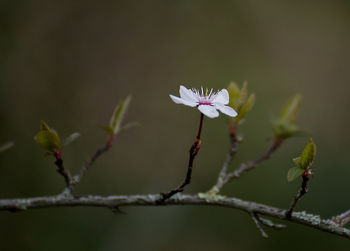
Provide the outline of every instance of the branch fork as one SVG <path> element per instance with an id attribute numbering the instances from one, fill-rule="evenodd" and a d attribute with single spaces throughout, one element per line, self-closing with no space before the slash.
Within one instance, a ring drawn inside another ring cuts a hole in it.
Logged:
<path id="1" fill-rule="evenodd" d="M 345 212 L 333 218 L 333 221 L 337 224 L 342 227 L 348 224 L 349 222 L 350 224 L 350 209 Z"/>

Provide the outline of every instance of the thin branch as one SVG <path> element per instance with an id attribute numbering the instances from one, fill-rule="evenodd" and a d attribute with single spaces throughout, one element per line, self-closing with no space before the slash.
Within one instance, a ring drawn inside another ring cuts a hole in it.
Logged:
<path id="1" fill-rule="evenodd" d="M 219 178 L 217 183 L 214 187 L 218 188 L 219 191 L 225 184 L 226 184 L 235 178 L 239 178 L 244 172 L 251 170 L 257 166 L 260 163 L 265 160 L 269 159 L 272 154 L 280 147 L 283 141 L 280 139 L 276 138 L 273 144 L 269 150 L 265 153 L 257 158 L 255 160 L 242 163 L 239 168 L 227 174 L 223 178 Z M 225 161 L 224 166 L 225 168 L 226 162 L 226 161 Z M 229 160 L 229 158 L 226 159 Z M 220 177 L 221 173 L 219 176 Z"/>
<path id="2" fill-rule="evenodd" d="M 232 125 L 230 129 L 230 147 L 224 163 L 220 172 L 216 183 L 211 189 L 209 192 L 214 193 L 216 194 L 220 192 L 225 183 L 224 181 L 227 175 L 227 171 L 229 166 L 233 160 L 238 150 L 239 142 L 237 139 L 236 134 L 236 125 Z"/>
<path id="3" fill-rule="evenodd" d="M 158 203 L 162 203 L 173 196 L 178 193 L 183 192 L 184 188 L 189 184 L 190 184 L 193 166 L 193 162 L 195 157 L 198 152 L 199 148 L 199 142 L 196 141 L 191 147 L 190 151 L 190 155 L 188 167 L 185 179 L 183 182 L 179 187 L 172 190 L 167 193 L 161 193 L 161 198 L 158 202 Z"/>
<path id="4" fill-rule="evenodd" d="M 335 223 L 341 225 L 339 226 L 344 226 L 350 222 L 350 208 L 349 210 L 335 217 L 334 216 L 334 221 Z"/>
<path id="5" fill-rule="evenodd" d="M 79 173 L 72 178 L 72 181 L 69 188 L 71 190 L 78 184 L 79 184 L 81 180 L 84 176 L 90 166 L 104 153 L 108 151 L 111 147 L 117 135 L 112 135 L 114 136 L 109 137 L 107 141 L 103 146 L 96 150 L 96 151 L 93 156 L 90 157 L 82 167 Z"/>
<path id="6" fill-rule="evenodd" d="M 71 183 L 72 179 L 71 175 L 69 171 L 65 170 L 63 163 L 61 152 L 56 151 L 58 152 L 54 152 L 54 156 L 56 159 L 55 164 L 57 167 L 57 172 L 63 176 L 65 180 L 66 186 L 69 187 Z"/>
<path id="7" fill-rule="evenodd" d="M 256 214 L 268 216 L 279 219 L 293 222 L 323 231 L 350 239 L 350 230 L 342 227 L 336 224 L 330 219 L 321 219 L 319 215 L 308 214 L 304 212 L 294 212 L 290 218 L 286 218 L 286 210 L 277 208 L 270 206 L 249 201 L 242 200 L 234 197 L 229 198 L 221 196 L 220 198 L 211 200 L 198 198 L 198 195 L 184 195 L 178 194 L 160 204 L 156 203 L 160 198 L 160 194 L 150 194 L 148 195 L 138 195 L 100 196 L 95 195 L 79 196 L 62 196 L 62 195 L 43 197 L 38 197 L 22 199 L 4 199 L 0 200 L 0 211 L 10 211 L 14 212 L 38 208 L 61 207 L 98 207 L 111 208 L 131 206 L 158 206 L 181 205 L 192 205 L 215 206 L 223 207 L 241 210 L 248 213 L 252 212 Z"/>
<path id="8" fill-rule="evenodd" d="M 265 218 L 263 218 L 258 215 L 256 215 L 261 223 L 276 230 L 281 230 L 286 228 L 287 227 L 283 224 L 278 224 L 274 223 L 270 220 Z"/>
<path id="9" fill-rule="evenodd" d="M 261 226 L 260 224 L 257 216 L 256 213 L 250 212 L 249 211 L 250 216 L 256 225 L 256 226 L 261 233 L 264 238 L 268 238 L 268 236 Z"/>
<path id="10" fill-rule="evenodd" d="M 301 198 L 304 195 L 308 192 L 308 183 L 309 179 L 307 174 L 303 174 L 302 177 L 303 180 L 302 183 L 301 187 L 291 204 L 286 214 L 286 217 L 289 218 L 290 218 L 295 207 L 297 203 Z"/>
<path id="11" fill-rule="evenodd" d="M 178 187 L 166 193 L 161 193 L 161 197 L 158 201 L 158 203 L 162 203 L 176 194 L 182 192 L 187 185 L 190 184 L 192 174 L 193 164 L 195 158 L 198 153 L 200 148 L 201 140 L 200 140 L 203 122 L 204 117 L 203 113 L 201 113 L 200 118 L 200 122 L 198 131 L 195 142 L 194 142 L 189 151 L 189 160 L 188 167 L 185 179 L 182 184 Z"/>

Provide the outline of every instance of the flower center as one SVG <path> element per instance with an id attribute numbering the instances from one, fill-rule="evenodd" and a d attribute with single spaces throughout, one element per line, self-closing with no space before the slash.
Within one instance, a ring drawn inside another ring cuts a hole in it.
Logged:
<path id="1" fill-rule="evenodd" d="M 215 97 L 216 97 L 217 93 L 212 91 L 214 90 L 212 89 L 207 89 L 204 91 L 202 87 L 200 91 L 196 89 L 192 89 L 192 91 L 195 95 L 197 98 L 198 105 L 212 105 L 212 102 Z"/>
<path id="2" fill-rule="evenodd" d="M 211 105 L 211 101 L 209 100 L 200 100 L 198 103 L 198 105 Z"/>

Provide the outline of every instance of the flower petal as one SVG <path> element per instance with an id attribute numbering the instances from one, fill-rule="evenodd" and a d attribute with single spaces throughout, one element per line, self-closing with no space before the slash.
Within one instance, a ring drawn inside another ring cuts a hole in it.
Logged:
<path id="1" fill-rule="evenodd" d="M 208 105 L 199 105 L 198 107 L 199 111 L 203 113 L 205 115 L 210 118 L 215 118 L 219 116 L 219 112 L 215 109 L 215 107 Z"/>
<path id="2" fill-rule="evenodd" d="M 215 108 L 219 110 L 223 113 L 227 115 L 232 117 L 236 117 L 237 116 L 237 112 L 232 108 L 229 106 L 219 105 L 215 104 L 215 106 L 214 104 Z"/>
<path id="3" fill-rule="evenodd" d="M 192 91 L 181 85 L 180 86 L 180 91 L 179 89 L 180 96 L 182 99 L 192 102 L 197 102 L 198 100 Z"/>
<path id="4" fill-rule="evenodd" d="M 227 90 L 225 89 L 223 89 L 217 93 L 215 98 L 214 98 L 212 102 L 217 104 L 226 105 L 229 103 L 229 95 Z"/>
<path id="5" fill-rule="evenodd" d="M 177 104 L 183 104 L 187 106 L 193 107 L 197 106 L 197 103 L 195 102 L 191 102 L 175 96 L 173 95 L 169 95 L 170 97 L 173 101 L 174 102 Z"/>

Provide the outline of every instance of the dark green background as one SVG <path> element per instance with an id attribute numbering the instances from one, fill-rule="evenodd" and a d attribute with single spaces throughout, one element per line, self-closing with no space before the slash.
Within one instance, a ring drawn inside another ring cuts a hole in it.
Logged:
<path id="1" fill-rule="evenodd" d="M 137 120 L 145 127 L 141 130 L 133 129 L 120 136 L 111 150 L 93 166 L 77 189 L 78 194 L 119 194 L 156 193 L 174 187 L 182 180 L 186 170 L 187 152 L 195 136 L 199 115 L 198 111 L 172 103 L 168 94 L 178 95 L 178 86 L 225 88 L 232 79 L 240 84 L 246 79 L 249 83 L 249 89 L 257 95 L 256 106 L 241 129 L 246 137 L 232 168 L 244 160 L 253 158 L 266 150 L 272 142 L 267 140 L 272 136 L 270 121 L 273 114 L 278 114 L 282 104 L 295 93 L 303 94 L 302 108 L 297 121 L 300 128 L 312 133 L 318 149 L 314 175 L 309 192 L 296 208 L 329 217 L 350 209 L 349 190 L 349 108 L 350 6 L 348 1 L 45 1 L 9 1 L 3 0 L 0 9 L 0 119 L 1 123 L 0 142 L 14 140 L 16 144 L 13 149 L 0 155 L 0 198 L 7 198 L 52 195 L 61 192 L 64 186 L 63 179 L 56 173 L 52 158 L 43 158 L 43 151 L 35 144 L 33 137 L 39 129 L 39 122 L 42 118 L 63 137 L 77 130 L 83 137 L 64 150 L 63 155 L 67 167 L 73 172 L 78 171 L 83 162 L 105 141 L 105 134 L 94 125 L 98 122 L 106 124 L 116 104 L 131 93 L 134 98 L 126 120 Z M 68 208 L 42 209 L 18 213 L 0 212 L 0 250 L 273 250 L 349 250 L 349 240 L 291 223 L 282 231 L 266 230 L 271 238 L 263 239 L 248 215 L 236 210 L 209 207 L 180 206 L 159 208 L 124 208 L 128 215 L 115 215 L 107 209 L 91 208 Z M 308 139 L 299 137 L 287 141 L 274 156 L 256 169 L 224 188 L 224 194 L 286 208 L 299 187 L 299 181 L 287 184 L 286 173 L 292 165 L 291 159 L 299 154 Z M 227 127 L 224 116 L 217 119 L 204 119 L 202 148 L 196 160 L 192 182 L 186 191 L 193 193 L 205 191 L 214 183 L 228 148 Z"/>

